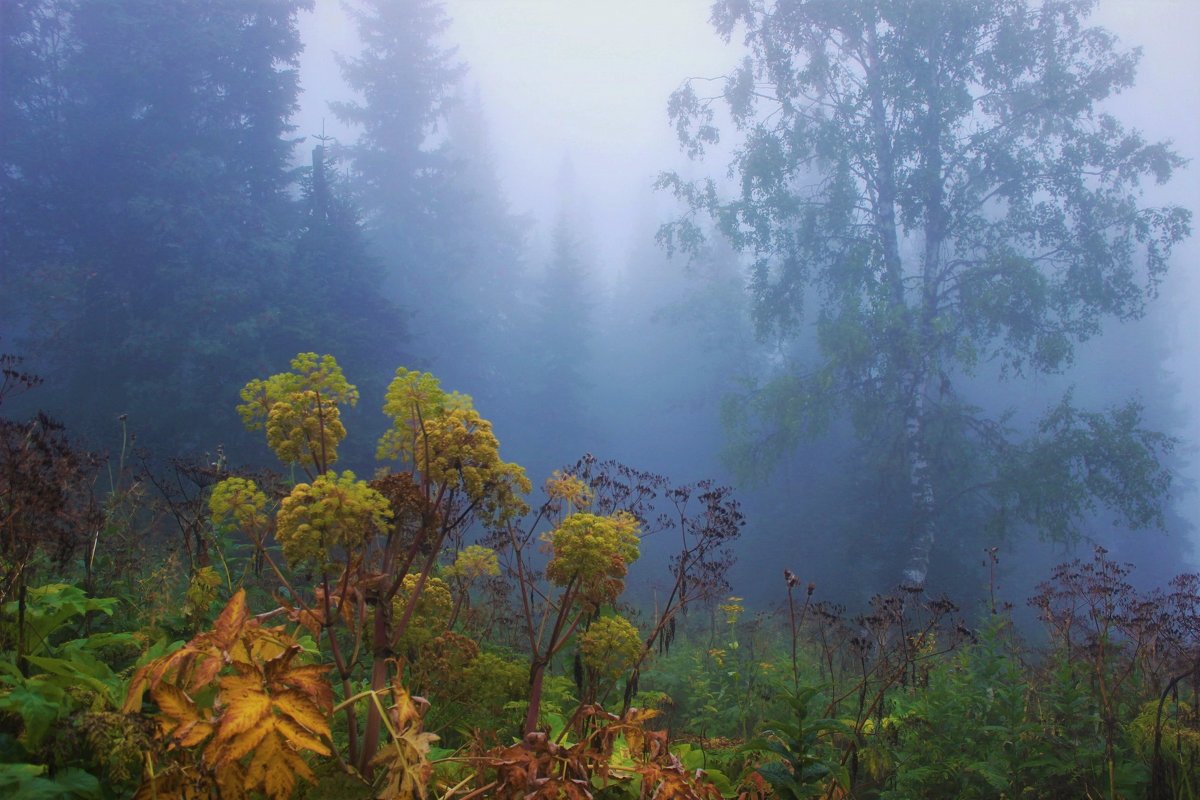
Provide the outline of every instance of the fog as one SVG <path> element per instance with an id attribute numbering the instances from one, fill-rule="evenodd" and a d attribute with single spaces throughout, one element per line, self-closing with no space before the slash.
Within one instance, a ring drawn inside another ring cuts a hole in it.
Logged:
<path id="1" fill-rule="evenodd" d="M 334 154 L 329 180 L 344 187 L 354 221 L 291 266 L 262 274 L 272 302 L 259 304 L 252 288 L 212 296 L 213 287 L 172 285 L 93 325 L 41 313 L 14 291 L 0 349 L 22 350 L 50 381 L 37 401 L 106 446 L 114 434 L 95 422 L 126 412 L 154 444 L 211 452 L 219 442 L 241 464 L 265 457 L 239 430 L 231 408 L 244 381 L 286 368 L 286 349 L 338 353 L 365 398 L 348 420 L 373 434 L 381 389 L 398 363 L 432 370 L 448 389 L 467 391 L 494 425 L 507 457 L 526 465 L 534 484 L 588 452 L 688 482 L 710 477 L 733 486 L 748 515 L 731 589 L 763 604 L 780 600 L 784 566 L 838 599 L 858 601 L 895 578 L 897 554 L 886 548 L 890 513 L 906 502 L 885 448 L 864 449 L 846 407 L 832 409 L 830 425 L 809 438 L 797 435 L 768 460 L 737 451 L 737 406 L 726 401 L 785 373 L 787 365 L 818 362 L 813 296 L 796 336 L 756 336 L 748 285 L 752 254 L 736 251 L 708 226 L 710 249 L 667 257 L 654 234 L 688 210 L 654 183 L 661 172 L 677 172 L 684 181 L 712 178 L 725 196 L 737 193 L 740 178 L 728 165 L 742 138 L 720 113 L 721 141 L 700 161 L 685 156 L 667 110 L 669 96 L 692 78 L 716 93 L 745 53 L 739 38 L 721 41 L 701 0 L 551 2 L 547 0 L 446 0 L 447 26 L 430 46 L 454 49 L 450 62 L 462 64 L 445 108 L 431 113 L 412 158 L 445 152 L 455 167 L 411 168 L 422 179 L 389 196 L 354 158 L 363 131 L 329 103 L 369 103 L 348 86 L 334 53 L 352 59 L 362 52 L 355 23 L 341 2 L 318 0 L 299 15 L 298 104 L 289 136 L 302 138 L 285 159 L 305 168 L 319 140 Z M 939 379 L 961 385 L 963 404 L 1025 436 L 1071 386 L 1081 409 L 1106 409 L 1136 397 L 1145 405 L 1145 425 L 1180 439 L 1168 460 L 1176 476 L 1163 507 L 1165 531 L 1132 531 L 1103 503 L 1080 502 L 1075 516 L 1081 535 L 1069 546 L 1030 524 L 996 538 L 1015 601 L 1057 560 L 1086 553 L 1090 541 L 1104 542 L 1156 581 L 1196 561 L 1200 538 L 1200 338 L 1197 334 L 1200 244 L 1194 235 L 1174 247 L 1168 272 L 1144 318 L 1121 325 L 1108 316 L 1065 372 L 1001 381 L 994 372 L 946 369 Z M 1103 0 L 1091 21 L 1143 50 L 1134 86 L 1101 106 L 1153 142 L 1168 138 L 1185 159 L 1200 156 L 1200 6 L 1189 0 Z M 931 572 L 930 583 L 967 595 L 987 580 L 979 558 L 987 539 L 984 509 L 953 516 L 938 540 L 942 561 Z M 224 230 L 248 236 L 250 212 L 231 208 L 226 228 L 212 215 L 196 237 L 230 276 L 246 276 L 280 250 L 226 241 Z M 81 309 L 109 308 L 131 288 L 84 298 L 92 283 L 37 278 L 51 259 L 31 244 L 24 290 L 73 297 Z M 168 346 L 139 344 L 137 325 L 109 341 L 126 319 L 178 302 L 198 314 Z M 115 252 L 111 240 L 128 247 L 127 265 L 172 263 L 183 245 L 141 246 L 142 234 L 100 221 L 95 252 Z M 1161 186 L 1145 180 L 1142 202 L 1200 210 L 1200 183 L 1193 163 Z M 215 386 L 202 422 L 165 402 L 146 373 L 177 376 L 193 399 Z M 109 369 L 100 357 L 63 349 L 73 340 L 125 356 Z M 92 165 L 129 156 L 93 140 L 83 159 Z M 280 194 L 305 204 L 315 191 L 310 176 Z M 362 473 L 371 471 L 369 442 L 345 459 Z M 129 206 L 164 229 L 154 203 L 138 200 Z M 133 179 L 100 174 L 79 193 Z M 32 203 L 29 218 L 61 205 Z M 140 282 L 131 265 L 121 287 Z M 210 169 L 201 158 L 179 171 Z M 439 194 L 426 208 L 421 186 Z M 316 297 L 299 301 L 304 279 Z M 92 393 L 111 380 L 120 390 Z M 650 547 L 649 561 L 667 557 Z"/>
<path id="2" fill-rule="evenodd" d="M 462 94 L 474 101 L 476 91 L 484 112 L 496 168 L 515 211 L 530 213 L 538 222 L 540 235 L 546 236 L 558 207 L 556 188 L 563 163 L 568 159 L 586 196 L 598 265 L 611 280 L 630 246 L 635 223 L 647 215 L 656 174 L 683 160 L 666 114 L 666 98 L 687 76 L 723 74 L 738 57 L 738 45 L 726 45 L 711 31 L 703 3 L 674 0 L 660 2 L 556 3 L 539 0 L 458 0 L 444 5 L 452 22 L 443 39 L 469 68 Z M 357 41 L 352 22 L 339 2 L 320 0 L 312 12 L 301 16 L 301 31 L 307 46 L 301 62 L 303 89 L 297 134 L 324 131 L 352 143 L 356 133 L 333 118 L 326 106 L 328 99 L 346 95 L 333 54 L 356 52 Z"/>
<path id="3" fill-rule="evenodd" d="M 561 202 L 560 174 L 568 162 L 584 209 L 583 230 L 590 261 L 605 290 L 619 294 L 630 252 L 648 248 L 656 225 L 678 211 L 676 203 L 651 187 L 658 172 L 675 168 L 694 178 L 703 175 L 724 179 L 727 155 L 738 139 L 731 129 L 705 162 L 691 162 L 683 154 L 666 112 L 666 99 L 687 77 L 718 78 L 730 72 L 745 53 L 737 40 L 727 44 L 711 29 L 705 2 L 658 2 L 554 3 L 541 0 L 454 0 L 445 6 L 452 23 L 442 39 L 470 69 L 463 83 L 463 97 L 482 106 L 495 168 L 512 208 L 533 218 L 532 253 L 543 253 Z M 1200 32 L 1200 7 L 1185 0 L 1105 0 L 1091 21 L 1117 33 L 1122 46 L 1143 48 L 1135 87 L 1107 101 L 1104 108 L 1139 129 L 1151 140 L 1170 139 L 1187 159 L 1200 150 L 1200 86 L 1188 77 L 1200 74 L 1200 54 L 1193 45 Z M 1143 389 L 1123 382 L 1121 376 L 1137 372 L 1143 350 L 1121 346 L 1121 339 L 1152 326 L 1165 341 L 1166 402 L 1177 416 L 1183 458 L 1174 501 L 1181 520 L 1200 520 L 1200 460 L 1195 452 L 1200 435 L 1200 346 L 1192 313 L 1200 299 L 1200 278 L 1192 268 L 1199 250 L 1193 238 L 1176 249 L 1172 268 L 1146 321 L 1131 327 L 1113 326 L 1086 350 L 1079 373 L 1099 373 L 1094 390 L 1111 401 Z M 337 125 L 324 106 L 327 98 L 347 91 L 338 79 L 332 52 L 354 52 L 357 40 L 340 4 L 321 2 L 301 20 L 307 49 L 302 60 L 303 106 L 296 120 L 300 134 L 324 126 L 344 141 L 353 141 L 355 131 Z M 640 452 L 626 442 L 609 442 L 622 452 L 611 454 L 689 479 L 697 463 L 731 480 L 715 453 L 663 459 L 664 442 Z M 1147 201 L 1200 208 L 1200 188 L 1193 165 L 1165 186 L 1146 186 Z M 1011 388 L 1014 403 L 1030 395 L 1049 397 L 1062 384 L 1058 378 L 1035 378 L 1031 384 Z M 774 550 L 753 537 L 788 546 L 756 526 L 753 514 L 743 553 Z M 678 429 L 675 435 L 720 446 L 720 436 Z M 676 256 L 669 268 L 684 274 L 687 259 Z M 758 564 L 743 564 L 739 572 L 747 577 L 757 574 Z M 1172 534 L 1187 537 L 1191 525 Z M 1082 550 L 1057 551 L 1062 557 Z M 712 416 L 691 419 L 714 423 Z"/>

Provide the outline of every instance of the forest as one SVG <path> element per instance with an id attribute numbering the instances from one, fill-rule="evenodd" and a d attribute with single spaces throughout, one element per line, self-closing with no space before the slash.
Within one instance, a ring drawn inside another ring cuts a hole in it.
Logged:
<path id="1" fill-rule="evenodd" d="M 1200 585 L 1189 473 L 1194 449 L 1171 314 L 1191 314 L 1174 281 L 1190 255 L 1191 210 L 1160 191 L 1187 173 L 1187 143 L 1155 139 L 1113 111 L 1116 97 L 1136 90 L 1143 51 L 1096 22 L 1097 0 L 731 0 L 681 5 L 734 53 L 720 76 L 675 74 L 658 116 L 679 154 L 654 166 L 628 231 L 594 213 L 592 172 L 562 161 L 549 217 L 518 209 L 493 142 L 491 106 L 453 36 L 472 5 L 451 0 L 349 0 L 339 8 L 355 43 L 335 56 L 342 91 L 305 68 L 307 15 L 328 13 L 327 0 L 2 0 L 0 14 L 0 796 L 34 800 L 309 798 L 691 800 L 974 798 L 1200 798 Z M 303 106 L 325 108 L 337 133 L 298 129 Z"/>

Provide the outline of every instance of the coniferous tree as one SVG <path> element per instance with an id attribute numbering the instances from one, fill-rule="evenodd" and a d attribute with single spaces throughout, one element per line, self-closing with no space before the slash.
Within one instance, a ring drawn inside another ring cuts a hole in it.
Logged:
<path id="1" fill-rule="evenodd" d="M 350 181 L 341 168 L 343 147 L 320 138 L 312 153 L 312 165 L 302 181 L 304 211 L 288 268 L 290 279 L 307 290 L 283 298 L 280 310 L 279 343 L 309 343 L 340 354 L 347 369 L 364 376 L 360 386 L 364 397 L 381 397 L 395 364 L 413 361 L 407 315 L 385 296 L 383 267 L 370 245 Z M 346 411 L 347 418 L 362 429 L 377 424 L 375 409 L 366 404 Z M 365 442 L 361 451 L 347 453 L 355 462 L 372 460 L 373 452 Z"/>
<path id="2" fill-rule="evenodd" d="M 425 0 L 390 2 L 367 0 L 351 8 L 363 46 L 359 56 L 341 59 L 343 76 L 361 99 L 332 103 L 335 114 L 358 129 L 358 140 L 349 148 L 353 180 L 374 252 L 382 264 L 396 300 L 412 312 L 417 354 L 421 360 L 474 394 L 494 392 L 507 382 L 497 379 L 514 358 L 517 296 L 524 245 L 524 223 L 510 213 L 492 164 L 478 94 L 463 103 L 457 92 L 465 67 L 455 61 L 453 49 L 440 43 L 449 23 L 441 3 Z"/>
<path id="3" fill-rule="evenodd" d="M 494 405 L 513 406 L 513 387 L 508 377 L 522 356 L 518 331 L 528 299 L 520 294 L 525 280 L 525 239 L 529 222 L 511 212 L 493 162 L 480 97 L 477 91 L 469 99 L 455 104 L 448 114 L 444 146 L 445 172 L 429 201 L 434 204 L 436 225 L 429 230 L 433 260 L 427 267 L 431 275 L 423 306 L 426 339 L 422 344 L 439 371 L 501 417 L 505 413 Z"/>
<path id="4" fill-rule="evenodd" d="M 289 209 L 289 123 L 298 88 L 294 65 L 300 46 L 295 27 L 296 1 L 195 3 L 118 0 L 108 4 L 62 2 L 37 6 L 37 13 L 54 23 L 14 43 L 19 51 L 36 52 L 52 41 L 62 55 L 58 65 L 21 89 L 55 98 L 55 114 L 23 119 L 25 137 L 44 137 L 55 145 L 53 153 L 6 152 L 7 198 L 14 216 L 5 229 L 17 230 L 25 245 L 12 261 L 17 295 L 38 326 L 30 354 L 44 357 L 52 386 L 66 386 L 72 407 L 91 410 L 92 433 L 104 425 L 98 416 L 128 412 L 141 429 L 182 442 L 219 405 L 210 394 L 238 361 L 255 352 L 252 344 L 272 317 L 261 298 L 281 276 Z M 164 404 L 163 391 L 182 402 Z"/>
<path id="5" fill-rule="evenodd" d="M 431 199 L 438 195 L 434 189 L 444 177 L 447 160 L 431 138 L 442 124 L 448 103 L 461 76 L 463 68 L 454 61 L 454 51 L 438 43 L 449 23 L 441 4 L 433 0 L 364 0 L 350 7 L 362 46 L 358 56 L 338 58 L 345 81 L 362 99 L 330 103 L 336 117 L 358 129 L 357 139 L 349 149 L 356 192 L 368 227 L 403 302 L 411 307 L 421 299 L 434 249 L 427 232 L 438 223 Z"/>
<path id="6" fill-rule="evenodd" d="M 264 370 L 296 350 L 325 348 L 350 314 L 372 306 L 371 276 L 343 271 L 335 294 L 326 285 L 338 269 L 306 269 L 304 259 L 314 254 L 307 206 L 294 200 L 292 116 L 298 95 L 296 13 L 309 5 L 303 0 L 225 0 L 201 4 L 176 0 L 114 0 L 110 3 L 46 0 L 4 7 L 21 24 L 5 30 L 5 57 L 25 66 L 15 73 L 4 70 L 16 114 L 7 120 L 3 188 L 6 267 L 12 279 L 3 299 L 23 348 L 47 374 L 49 405 L 97 439 L 109 437 L 117 415 L 125 412 L 145 443 L 164 453 L 241 437 L 226 409 L 235 398 L 238 376 Z M 362 319 L 366 327 L 396 319 L 385 315 Z M 338 252 L 344 260 L 354 252 L 343 241 Z"/>
<path id="7" fill-rule="evenodd" d="M 589 410 L 595 360 L 595 287 L 579 238 L 564 211 L 553 228 L 545 268 L 533 289 L 533 305 L 526 331 L 524 391 L 521 404 L 525 410 L 522 433 L 527 442 L 527 461 L 546 472 L 572 462 L 587 450 L 603 452 L 603 444 L 595 438 L 596 422 Z"/>

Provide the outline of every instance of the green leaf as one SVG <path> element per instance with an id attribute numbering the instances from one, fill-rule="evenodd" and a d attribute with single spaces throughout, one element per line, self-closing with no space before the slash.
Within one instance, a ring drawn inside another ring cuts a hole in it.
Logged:
<path id="1" fill-rule="evenodd" d="M 32 678 L 26 685 L 19 686 L 0 696 L 0 711 L 7 711 L 19 715 L 23 724 L 22 742 L 30 751 L 40 747 L 46 735 L 64 708 L 63 702 L 64 694 L 63 688 Z"/>
<path id="2" fill-rule="evenodd" d="M 112 672 L 108 666 L 85 653 L 79 652 L 69 659 L 40 656 L 28 656 L 27 661 L 48 674 L 67 679 L 66 688 L 73 684 L 83 684 L 100 694 L 113 706 L 119 705 L 122 698 L 124 682 Z"/>
<path id="3" fill-rule="evenodd" d="M 22 764 L 0 764 L 0 792 L 16 800 L 98 800 L 102 797 L 101 786 L 96 777 L 78 768 L 65 768 L 57 771 L 53 777 L 43 777 L 47 769 L 46 765 Z"/>

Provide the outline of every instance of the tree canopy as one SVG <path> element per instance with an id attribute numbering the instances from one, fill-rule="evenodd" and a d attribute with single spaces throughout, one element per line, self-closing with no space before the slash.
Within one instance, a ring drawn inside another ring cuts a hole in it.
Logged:
<path id="1" fill-rule="evenodd" d="M 1190 212 L 1176 207 L 1148 207 L 1139 198 L 1142 180 L 1166 181 L 1183 162 L 1167 143 L 1149 142 L 1104 111 L 1104 100 L 1133 83 L 1138 53 L 1122 51 L 1112 33 L 1085 24 L 1093 0 L 985 0 L 727 1 L 714 5 L 712 24 L 726 40 L 742 34 L 749 54 L 713 98 L 699 95 L 695 81 L 686 82 L 671 98 L 670 111 L 686 150 L 696 158 L 720 138 L 715 112 L 723 106 L 742 138 L 730 165 L 737 189 L 726 198 L 713 180 L 692 184 L 670 173 L 659 180 L 689 204 L 690 214 L 660 231 L 667 247 L 693 247 L 703 238 L 695 214 L 711 215 L 722 233 L 753 258 L 750 286 L 759 333 L 796 333 L 805 314 L 812 314 L 821 352 L 815 364 L 793 364 L 749 395 L 741 445 L 759 453 L 779 453 L 844 410 L 907 494 L 891 539 L 902 542 L 903 580 L 924 583 L 938 523 L 955 497 L 986 498 L 993 523 L 1019 516 L 1052 533 L 1070 533 L 1082 507 L 1097 501 L 1118 507 L 1134 526 L 1154 522 L 1167 480 L 1155 457 L 1171 442 L 1143 429 L 1136 405 L 1117 410 L 1103 421 L 1075 411 L 1067 398 L 1026 441 L 1013 441 L 1013 427 L 973 406 L 962 387 L 985 365 L 1007 378 L 1062 371 L 1071 364 L 1075 346 L 1100 332 L 1104 320 L 1137 318 L 1165 272 L 1172 246 L 1189 234 Z M 1017 464 L 1042 468 L 1047 484 L 1037 491 L 1005 480 Z M 966 477 L 949 455 L 966 444 L 978 455 Z M 1097 452 L 1137 454 L 1137 458 L 1097 458 Z"/>
<path id="2" fill-rule="evenodd" d="M 311 4 L 302 0 L 191 2 L 41 0 L 4 5 L 4 118 L 0 202 L 4 235 L 0 249 L 13 290 L 0 300 L 16 343 L 40 365 L 70 408 L 70 421 L 94 437 L 108 436 L 119 412 L 156 449 L 198 448 L 238 434 L 212 387 L 231 400 L 238 377 L 320 339 L 357 367 L 395 356 L 374 339 L 342 325 L 347 307 L 386 331 L 403 329 L 396 311 L 378 298 L 378 275 L 365 257 L 357 215 L 334 186 L 310 215 L 317 198 L 293 196 L 299 173 L 292 165 L 300 41 L 295 16 Z"/>

